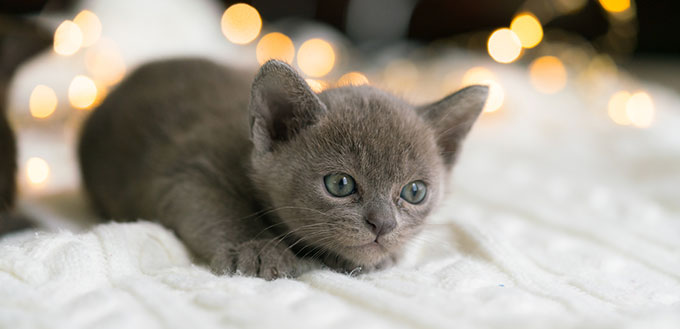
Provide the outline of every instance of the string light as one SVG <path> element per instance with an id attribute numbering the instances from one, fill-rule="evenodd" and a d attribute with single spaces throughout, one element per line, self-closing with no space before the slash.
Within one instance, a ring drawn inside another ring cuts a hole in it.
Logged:
<path id="1" fill-rule="evenodd" d="M 332 70 L 335 63 L 335 53 L 330 43 L 322 39 L 315 38 L 306 41 L 303 43 L 298 51 L 297 58 L 297 62 L 300 69 L 309 76 L 314 77 L 321 77 L 327 74 Z"/>
<path id="2" fill-rule="evenodd" d="M 33 90 L 30 96 L 29 103 L 29 107 L 31 115 L 36 118 L 46 118 L 53 114 L 56 109 L 58 101 L 55 93 L 52 88 L 44 85 L 37 85 Z"/>
<path id="3" fill-rule="evenodd" d="M 609 12 L 616 13 L 622 12 L 630 8 L 630 0 L 599 0 L 600 5 L 607 11 Z"/>
<path id="4" fill-rule="evenodd" d="M 632 94 L 626 103 L 626 113 L 631 123 L 636 127 L 645 128 L 650 127 L 654 119 L 654 106 L 651 97 L 646 92 L 640 91 Z"/>
<path id="5" fill-rule="evenodd" d="M 253 7 L 244 3 L 237 3 L 226 9 L 221 19 L 221 26 L 222 32 L 227 39 L 233 43 L 238 44 L 247 44 L 253 41 L 260 33 L 262 25 L 262 20 L 257 10 Z"/>
<path id="6" fill-rule="evenodd" d="M 281 33 L 275 32 L 264 35 L 256 46 L 256 55 L 258 63 L 262 64 L 271 59 L 278 59 L 290 64 L 292 64 L 295 53 L 295 48 L 291 39 L 287 36 Z"/>
<path id="7" fill-rule="evenodd" d="M 26 168 L 26 172 L 28 180 L 31 184 L 38 185 L 42 184 L 48 179 L 50 172 L 50 167 L 46 161 L 38 157 L 32 157 L 27 161 Z"/>
<path id="8" fill-rule="evenodd" d="M 463 76 L 461 85 L 464 87 L 477 84 L 485 85 L 489 87 L 488 97 L 483 110 L 486 113 L 498 111 L 503 105 L 505 93 L 502 87 L 493 73 L 485 67 L 473 67 L 466 71 Z"/>
<path id="9" fill-rule="evenodd" d="M 82 33 L 82 47 L 88 47 L 96 43 L 101 36 L 102 26 L 100 21 L 98 17 L 92 12 L 88 10 L 83 10 L 74 18 L 73 22 L 78 26 Z"/>
<path id="10" fill-rule="evenodd" d="M 520 40 L 522 47 L 527 48 L 532 48 L 538 45 L 541 41 L 543 37 L 543 30 L 540 22 L 532 13 L 524 13 L 515 17 L 511 22 L 510 29 L 517 35 Z"/>
<path id="11" fill-rule="evenodd" d="M 624 90 L 621 90 L 612 95 L 608 103 L 608 114 L 611 119 L 617 124 L 622 125 L 630 125 L 631 122 L 626 112 L 626 105 L 631 96 L 629 92 Z"/>
<path id="12" fill-rule="evenodd" d="M 362 85 L 369 84 L 368 78 L 364 74 L 354 71 L 356 72 L 351 72 L 347 73 L 340 77 L 337 83 L 338 86 L 357 86 Z"/>
<path id="13" fill-rule="evenodd" d="M 507 28 L 502 28 L 493 32 L 488 39 L 487 46 L 489 55 L 496 61 L 500 63 L 510 63 L 516 60 L 520 56 L 522 49 L 522 45 L 518 36 L 511 30 Z"/>
<path id="14" fill-rule="evenodd" d="M 543 93 L 550 94 L 555 93 L 561 90 L 565 87 L 567 80 L 567 72 L 561 60 L 553 56 L 543 56 L 534 60 L 529 67 L 530 80 L 535 89 Z"/>
<path id="15" fill-rule="evenodd" d="M 66 56 L 72 55 L 78 51 L 82 45 L 83 41 L 83 35 L 79 27 L 73 22 L 69 20 L 66 20 L 59 25 L 56 30 L 54 36 L 54 41 L 53 45 L 54 51 L 58 54 Z"/>
<path id="16" fill-rule="evenodd" d="M 68 96 L 70 103 L 74 108 L 81 109 L 91 109 L 97 97 L 97 87 L 93 80 L 83 75 L 77 75 L 72 81 L 68 89 Z"/>
<path id="17" fill-rule="evenodd" d="M 116 44 L 110 39 L 103 38 L 92 47 L 87 50 L 85 54 L 85 65 L 89 73 L 92 77 L 106 86 L 111 86 L 116 84 L 122 80 L 126 71 L 126 66 L 124 61 Z"/>

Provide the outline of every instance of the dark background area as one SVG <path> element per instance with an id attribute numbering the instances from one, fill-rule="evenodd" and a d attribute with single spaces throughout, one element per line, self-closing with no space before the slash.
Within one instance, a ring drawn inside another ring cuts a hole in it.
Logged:
<path id="1" fill-rule="evenodd" d="M 419 0 L 416 5 L 411 16 L 407 37 L 413 41 L 428 42 L 474 31 L 489 30 L 508 25 L 513 17 L 525 2 L 524 0 Z M 637 7 L 638 39 L 633 55 L 656 55 L 673 56 L 680 55 L 680 26 L 677 22 L 680 11 L 679 1 L 638 1 L 634 3 Z M 234 1 L 220 0 L 226 6 L 239 2 L 249 3 L 259 10 L 264 20 L 271 21 L 293 17 L 316 20 L 328 24 L 345 33 L 346 13 L 350 0 L 266 0 Z M 607 16 L 596 0 L 588 0 L 584 8 L 573 14 L 558 17 L 546 24 L 545 29 L 559 28 L 582 36 L 591 41 L 604 34 L 608 27 Z M 34 14 L 44 10 L 61 10 L 75 3 L 70 0 L 0 0 L 0 10 L 6 14 Z"/>

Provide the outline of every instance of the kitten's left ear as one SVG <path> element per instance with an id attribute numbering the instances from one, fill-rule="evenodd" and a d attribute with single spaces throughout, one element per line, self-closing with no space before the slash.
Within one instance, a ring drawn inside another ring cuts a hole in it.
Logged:
<path id="1" fill-rule="evenodd" d="M 316 123 L 327 111 L 326 107 L 311 89 L 302 77 L 290 66 L 282 61 L 270 60 L 261 67 L 254 80 L 251 91 L 251 99 L 249 108 L 251 125 L 251 138 L 256 149 L 264 152 L 272 150 L 275 145 L 290 140 L 307 127 Z"/>
<path id="2" fill-rule="evenodd" d="M 444 163 L 449 167 L 453 165 L 461 143 L 469 131 L 484 107 L 488 93 L 488 86 L 474 85 L 460 90 L 432 104 L 426 105 L 418 108 L 418 112 L 433 128 L 437 137 L 437 142 L 441 150 Z"/>

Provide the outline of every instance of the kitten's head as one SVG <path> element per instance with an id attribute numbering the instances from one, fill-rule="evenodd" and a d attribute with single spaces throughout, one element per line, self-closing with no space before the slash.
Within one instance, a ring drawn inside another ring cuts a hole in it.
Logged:
<path id="1" fill-rule="evenodd" d="M 288 234 L 288 241 L 297 244 L 299 255 L 321 256 L 342 260 L 340 267 L 350 268 L 354 266 L 372 267 L 398 255 L 405 243 L 421 230 L 425 219 L 441 198 L 448 173 L 454 162 L 462 141 L 481 111 L 487 95 L 487 88 L 482 86 L 468 87 L 433 104 L 415 107 L 389 94 L 368 86 L 335 88 L 316 95 L 291 67 L 282 62 L 271 61 L 262 66 L 253 84 L 250 108 L 252 140 L 254 144 L 252 177 L 259 191 L 267 198 Z"/>

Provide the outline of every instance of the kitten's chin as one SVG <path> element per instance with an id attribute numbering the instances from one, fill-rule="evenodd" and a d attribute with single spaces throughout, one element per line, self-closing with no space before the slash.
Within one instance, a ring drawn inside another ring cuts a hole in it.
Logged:
<path id="1" fill-rule="evenodd" d="M 368 243 L 352 246 L 345 246 L 336 251 L 336 252 L 344 257 L 352 264 L 350 267 L 357 267 L 372 268 L 381 263 L 386 259 L 390 257 L 390 252 L 384 245 L 374 241 Z M 354 268 L 346 268 L 346 270 L 351 270 Z"/>

